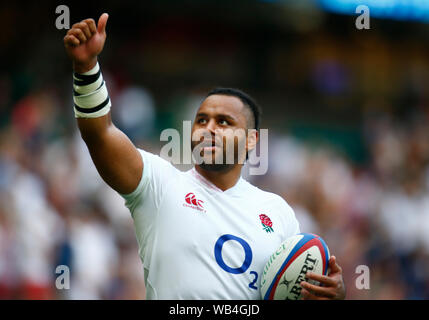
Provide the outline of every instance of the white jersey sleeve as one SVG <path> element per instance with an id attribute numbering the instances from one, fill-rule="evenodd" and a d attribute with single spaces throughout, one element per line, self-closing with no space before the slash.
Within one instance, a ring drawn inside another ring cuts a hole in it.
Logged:
<path id="1" fill-rule="evenodd" d="M 287 237 L 292 236 L 300 233 L 300 226 L 298 221 L 296 218 L 294 211 L 286 201 L 282 199 L 283 202 L 286 207 L 284 211 L 285 213 L 285 218 L 288 223 L 286 223 L 287 227 L 286 234 L 289 236 Z"/>
<path id="2" fill-rule="evenodd" d="M 136 189 L 131 194 L 120 194 L 125 200 L 125 205 L 130 211 L 134 222 L 137 240 L 139 247 L 139 254 L 146 269 L 150 263 L 150 259 L 156 226 L 157 215 L 159 214 L 159 208 L 164 192 L 164 188 L 168 180 L 174 179 L 174 176 L 180 172 L 167 161 L 158 156 L 144 150 L 138 149 L 142 157 L 143 163 L 143 172 L 142 177 Z"/>
<path id="3" fill-rule="evenodd" d="M 132 214 L 134 213 L 134 208 L 142 201 L 146 202 L 150 201 L 154 208 L 158 208 L 163 194 L 163 187 L 169 178 L 170 180 L 173 175 L 177 174 L 178 170 L 167 161 L 158 156 L 144 150 L 138 149 L 141 155 L 144 164 L 142 177 L 136 189 L 131 194 L 122 194 L 122 197 L 126 200 L 125 204 Z"/>

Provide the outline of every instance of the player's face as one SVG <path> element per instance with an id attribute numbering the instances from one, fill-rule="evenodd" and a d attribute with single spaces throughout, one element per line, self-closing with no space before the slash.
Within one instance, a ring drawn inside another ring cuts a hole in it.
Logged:
<path id="1" fill-rule="evenodd" d="M 203 101 L 196 115 L 192 130 L 192 140 L 191 145 L 194 152 L 200 155 L 203 163 L 200 166 L 208 170 L 215 171 L 225 170 L 235 164 L 244 162 L 247 148 L 247 120 L 245 107 L 239 98 L 223 95 L 211 95 Z"/>

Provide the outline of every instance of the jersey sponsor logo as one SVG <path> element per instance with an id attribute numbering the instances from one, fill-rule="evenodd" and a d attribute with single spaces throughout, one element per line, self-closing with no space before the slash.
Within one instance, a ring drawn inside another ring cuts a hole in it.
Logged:
<path id="1" fill-rule="evenodd" d="M 268 233 L 274 232 L 273 228 L 272 227 L 273 224 L 271 220 L 268 216 L 264 214 L 260 214 L 259 217 L 261 221 L 263 227 L 263 231 L 264 230 Z"/>
<path id="2" fill-rule="evenodd" d="M 195 194 L 191 192 L 185 195 L 185 202 L 187 202 L 183 204 L 184 207 L 188 207 L 194 209 L 204 212 L 206 212 L 206 211 L 203 206 L 204 201 L 196 198 Z"/>

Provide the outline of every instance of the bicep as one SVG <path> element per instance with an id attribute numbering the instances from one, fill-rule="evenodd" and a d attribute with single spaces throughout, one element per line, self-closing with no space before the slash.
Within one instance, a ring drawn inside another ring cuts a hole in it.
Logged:
<path id="1" fill-rule="evenodd" d="M 111 123 L 110 117 L 110 113 L 106 116 L 94 119 L 78 119 L 78 125 L 82 136 L 89 150 L 92 159 L 100 175 L 108 185 L 121 194 L 127 194 L 132 192 L 137 187 L 142 176 L 143 168 L 143 161 L 140 153 L 128 137 Z"/>

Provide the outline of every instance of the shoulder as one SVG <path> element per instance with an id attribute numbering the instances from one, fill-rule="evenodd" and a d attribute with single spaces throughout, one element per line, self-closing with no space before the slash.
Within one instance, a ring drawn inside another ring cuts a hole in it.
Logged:
<path id="1" fill-rule="evenodd" d="M 269 213 L 272 218 L 276 219 L 282 226 L 283 232 L 283 236 L 286 237 L 291 236 L 300 232 L 299 223 L 297 219 L 294 211 L 284 198 L 279 195 L 272 192 L 266 191 L 259 188 L 253 185 L 246 181 L 247 185 L 245 186 L 248 196 L 248 201 L 254 202 L 254 207 L 260 208 Z"/>
<path id="2" fill-rule="evenodd" d="M 148 151 L 137 148 L 137 149 L 141 155 L 143 162 L 143 170 L 141 179 L 136 189 L 132 192 L 128 194 L 120 194 L 126 201 L 126 206 L 130 208 L 130 210 L 143 201 L 147 204 L 148 200 L 155 202 L 158 205 L 166 189 L 173 183 L 177 182 L 178 178 L 182 173 L 180 170 L 173 166 L 170 162 L 155 154 Z"/>
<path id="3" fill-rule="evenodd" d="M 134 196 L 141 193 L 141 191 L 150 187 L 157 189 L 157 187 L 162 186 L 171 181 L 173 177 L 177 177 L 181 172 L 168 161 L 157 155 L 148 151 L 137 148 L 142 158 L 143 164 L 143 169 L 142 176 L 140 180 L 139 184 L 135 190 L 131 194 L 123 195 L 127 197 Z"/>
<path id="4" fill-rule="evenodd" d="M 244 187 L 248 196 L 262 204 L 268 203 L 272 207 L 279 209 L 283 212 L 294 215 L 294 212 L 292 208 L 283 197 L 275 193 L 263 190 L 243 179 L 244 183 Z"/>
<path id="5" fill-rule="evenodd" d="M 175 167 L 168 161 L 160 156 L 145 150 L 139 149 L 140 148 L 136 149 L 139 151 L 142 157 L 144 165 L 144 170 L 156 170 L 160 171 L 160 173 L 168 174 L 175 173 L 180 173 L 182 172 Z"/>
<path id="6" fill-rule="evenodd" d="M 159 156 L 154 153 L 138 148 L 137 148 L 144 160 L 147 159 L 152 161 L 156 161 L 164 164 L 169 165 L 173 167 L 171 163 L 168 161 Z"/>

